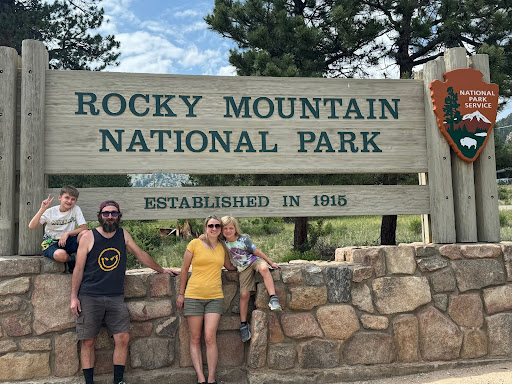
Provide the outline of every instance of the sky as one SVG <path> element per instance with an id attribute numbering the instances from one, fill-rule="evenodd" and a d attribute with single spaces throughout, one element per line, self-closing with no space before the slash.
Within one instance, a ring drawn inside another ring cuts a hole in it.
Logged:
<path id="1" fill-rule="evenodd" d="M 104 0 L 101 4 L 105 11 L 105 19 L 109 21 L 98 30 L 102 35 L 113 34 L 121 44 L 120 65 L 107 67 L 107 71 L 122 72 L 230 76 L 236 74 L 235 70 L 228 62 L 229 50 L 237 47 L 230 40 L 209 29 L 203 18 L 214 9 L 214 0 Z M 498 113 L 498 120 L 512 114 L 512 102 L 509 102 L 505 109 Z M 388 67 L 386 71 L 393 78 L 398 78 L 398 73 L 393 73 L 393 68 Z M 377 70 L 376 77 L 382 77 Z"/>

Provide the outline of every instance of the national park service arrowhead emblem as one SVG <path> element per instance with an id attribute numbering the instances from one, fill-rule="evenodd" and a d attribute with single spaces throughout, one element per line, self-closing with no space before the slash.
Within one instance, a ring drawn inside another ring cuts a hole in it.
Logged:
<path id="1" fill-rule="evenodd" d="M 430 83 L 431 95 L 433 103 L 433 109 L 436 116 L 439 128 L 451 147 L 461 159 L 467 162 L 474 162 L 486 144 L 497 117 L 498 98 L 499 94 L 498 85 L 487 83 L 482 80 L 483 74 L 478 70 L 470 68 L 462 68 L 443 73 L 445 81 L 434 80 Z"/>

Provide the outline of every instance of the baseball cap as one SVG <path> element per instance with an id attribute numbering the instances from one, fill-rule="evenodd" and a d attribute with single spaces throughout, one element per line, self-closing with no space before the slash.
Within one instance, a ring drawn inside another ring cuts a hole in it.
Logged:
<path id="1" fill-rule="evenodd" d="M 99 208 L 99 212 L 103 212 L 101 211 L 107 206 L 115 206 L 119 211 L 120 209 L 119 205 L 116 201 L 112 200 L 108 200 L 101 203 Z"/>

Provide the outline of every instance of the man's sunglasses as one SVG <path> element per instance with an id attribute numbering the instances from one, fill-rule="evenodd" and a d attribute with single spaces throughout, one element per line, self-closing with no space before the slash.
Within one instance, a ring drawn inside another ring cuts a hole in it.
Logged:
<path id="1" fill-rule="evenodd" d="M 220 228 L 221 226 L 221 224 L 208 224 L 207 227 L 210 228 Z"/>
<path id="2" fill-rule="evenodd" d="M 120 212 L 114 211 L 103 211 L 105 212 L 101 212 L 102 216 L 105 218 L 109 217 L 110 216 L 115 217 L 113 218 L 118 217 L 119 213 Z"/>

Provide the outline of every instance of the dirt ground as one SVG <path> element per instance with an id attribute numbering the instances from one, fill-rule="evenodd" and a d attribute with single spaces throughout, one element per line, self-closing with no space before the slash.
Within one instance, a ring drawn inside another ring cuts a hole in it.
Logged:
<path id="1" fill-rule="evenodd" d="M 352 382 L 351 384 L 443 384 L 512 384 L 512 362 L 503 363 L 453 369 L 405 376 L 382 379 Z"/>

